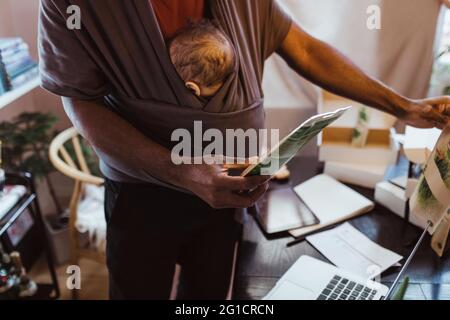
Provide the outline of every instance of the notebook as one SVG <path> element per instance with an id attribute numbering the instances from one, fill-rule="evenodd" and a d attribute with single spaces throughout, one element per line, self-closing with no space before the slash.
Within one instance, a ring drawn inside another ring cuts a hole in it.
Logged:
<path id="1" fill-rule="evenodd" d="M 306 205 L 314 214 L 320 223 L 312 226 L 308 226 L 291 230 L 288 232 L 295 237 L 300 237 L 344 221 L 371 211 L 374 207 L 374 203 L 370 200 L 331 177 L 324 174 L 316 176 L 309 180 L 295 187 L 294 190 Z"/>

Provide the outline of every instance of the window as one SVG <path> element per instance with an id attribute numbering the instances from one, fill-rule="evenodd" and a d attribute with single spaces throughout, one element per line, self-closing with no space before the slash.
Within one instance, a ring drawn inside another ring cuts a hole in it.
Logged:
<path id="1" fill-rule="evenodd" d="M 433 74 L 430 87 L 430 96 L 446 95 L 450 95 L 450 8 L 445 13 L 443 30 L 441 36 L 438 53 L 439 53 L 434 65 Z"/>
<path id="2" fill-rule="evenodd" d="M 442 37 L 440 45 L 440 49 L 439 52 L 442 52 L 446 50 L 448 51 L 448 49 L 450 46 L 450 9 L 448 10 L 446 10 L 444 21 L 444 23 Z"/>

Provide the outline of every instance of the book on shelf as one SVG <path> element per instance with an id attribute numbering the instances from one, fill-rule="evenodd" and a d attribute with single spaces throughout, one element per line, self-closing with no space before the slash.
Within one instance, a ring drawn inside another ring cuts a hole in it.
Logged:
<path id="1" fill-rule="evenodd" d="M 22 64 L 22 65 L 17 66 L 17 68 L 8 72 L 7 73 L 7 78 L 10 83 L 16 78 L 21 75 L 27 72 L 31 69 L 35 68 L 38 65 L 33 61 L 31 60 L 27 62 Z"/>
<path id="2" fill-rule="evenodd" d="M 29 50 L 29 46 L 25 43 L 23 43 L 19 45 L 2 51 L 0 51 L 0 57 L 7 59 L 19 53 L 24 51 L 28 52 Z"/>
<path id="3" fill-rule="evenodd" d="M 9 84 L 6 78 L 6 76 L 1 70 L 1 65 L 0 68 L 0 95 L 3 94 L 9 90 Z"/>
<path id="4" fill-rule="evenodd" d="M 8 75 L 8 76 L 12 78 L 24 71 L 30 68 L 30 66 L 35 66 L 36 62 L 31 59 L 30 57 L 26 57 L 26 58 L 7 64 L 4 63 L 5 71 Z"/>
<path id="5" fill-rule="evenodd" d="M 15 89 L 23 85 L 32 79 L 37 77 L 39 73 L 39 70 L 36 64 L 34 67 L 30 69 L 11 80 L 11 85 L 12 89 Z"/>
<path id="6" fill-rule="evenodd" d="M 1 56 L 0 54 L 0 60 L 6 65 L 15 63 L 18 61 L 22 61 L 25 59 L 29 58 L 29 53 L 28 49 L 23 49 L 25 50 L 21 50 L 13 54 L 6 56 Z"/>
<path id="7" fill-rule="evenodd" d="M 5 92 L 6 94 L 6 86 L 3 85 L 3 82 L 0 78 L 0 95 L 4 94 Z"/>
<path id="8" fill-rule="evenodd" d="M 0 38 L 0 53 L 7 52 L 10 50 L 12 50 L 24 43 L 22 39 L 17 37 L 13 38 Z"/>
<path id="9" fill-rule="evenodd" d="M 28 45 L 20 38 L 0 38 L 0 94 L 2 94 L 13 89 L 17 88 L 38 75 L 38 71 L 37 64 L 30 55 Z"/>

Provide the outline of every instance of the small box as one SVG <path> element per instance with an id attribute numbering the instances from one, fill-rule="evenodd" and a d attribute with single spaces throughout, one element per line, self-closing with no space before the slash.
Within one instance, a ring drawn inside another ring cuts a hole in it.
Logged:
<path id="1" fill-rule="evenodd" d="M 421 129 L 407 126 L 405 132 L 405 139 L 403 147 L 406 157 L 412 162 L 418 164 L 425 164 L 429 158 L 441 134 L 441 130 L 435 128 L 431 129 Z"/>
<path id="2" fill-rule="evenodd" d="M 425 229 L 428 222 L 424 220 L 414 212 L 407 213 L 407 202 L 409 201 L 409 197 L 406 190 L 388 181 L 382 181 L 376 185 L 375 190 L 375 201 L 388 209 L 392 212 L 401 217 L 408 220 L 408 222 L 420 228 Z M 408 184 L 414 179 L 409 179 Z M 416 182 L 417 185 L 417 179 Z"/>
<path id="3" fill-rule="evenodd" d="M 329 175 L 342 182 L 373 189 L 377 183 L 384 180 L 385 173 L 388 166 L 382 165 L 373 165 L 337 162 L 327 161 L 325 164 L 324 173 Z"/>
<path id="4" fill-rule="evenodd" d="M 353 108 L 349 110 L 341 117 L 332 124 L 333 127 L 343 127 L 354 128 L 358 121 L 359 109 L 366 106 L 358 102 L 345 98 L 339 96 L 323 90 L 320 91 L 318 102 L 318 109 L 319 113 L 335 111 L 337 109 L 351 105 Z M 372 129 L 388 129 L 393 128 L 396 122 L 396 118 L 389 114 L 379 111 L 375 109 L 369 108 L 369 113 L 368 126 Z"/>
<path id="5" fill-rule="evenodd" d="M 400 146 L 394 139 L 395 133 L 395 129 L 393 129 L 396 119 L 388 114 L 370 108 L 370 115 L 367 123 L 368 129 L 367 141 L 365 147 L 356 147 L 352 145 L 355 128 L 358 122 L 359 112 L 360 108 L 365 107 L 363 104 L 323 91 L 319 100 L 319 113 L 333 111 L 343 106 L 353 105 L 352 111 L 350 110 L 334 123 L 328 127 L 324 129 L 319 138 L 319 160 L 326 161 L 368 165 L 388 166 L 396 163 Z"/>
<path id="6" fill-rule="evenodd" d="M 328 161 L 371 165 L 388 166 L 396 163 L 398 156 L 399 147 L 393 138 L 395 131 L 394 129 L 369 129 L 366 147 L 360 148 L 352 146 L 352 140 L 353 128 L 326 127 L 319 138 L 320 151 L 319 149 L 319 157 L 320 161 Z"/>
<path id="7" fill-rule="evenodd" d="M 388 209 L 397 215 L 403 218 L 406 218 L 406 209 L 408 198 L 406 197 L 405 190 L 398 186 L 393 184 L 388 181 L 382 181 L 377 184 L 375 188 L 375 201 Z"/>

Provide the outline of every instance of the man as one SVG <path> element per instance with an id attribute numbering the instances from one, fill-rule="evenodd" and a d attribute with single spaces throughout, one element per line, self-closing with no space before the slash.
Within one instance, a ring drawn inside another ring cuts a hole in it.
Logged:
<path id="1" fill-rule="evenodd" d="M 219 164 L 173 165 L 170 154 L 170 135 L 177 127 L 192 129 L 192 121 L 201 120 L 207 128 L 217 128 L 223 132 L 229 128 L 262 128 L 264 121 L 262 107 L 263 95 L 261 87 L 264 60 L 276 51 L 301 75 L 332 92 L 361 102 L 397 116 L 409 124 L 422 127 L 441 127 L 449 123 L 449 97 L 420 100 L 412 100 L 398 94 L 381 83 L 369 77 L 334 49 L 304 32 L 279 6 L 275 0 L 109 0 L 99 1 L 77 0 L 42 0 L 40 26 L 41 75 L 43 87 L 63 97 L 64 108 L 76 128 L 93 146 L 100 157 L 102 170 L 106 177 L 106 216 L 108 223 L 108 266 L 110 273 L 110 296 L 114 299 L 167 299 L 170 293 L 175 264 L 180 262 L 182 269 L 179 298 L 224 299 L 229 287 L 235 243 L 239 236 L 240 225 L 234 220 L 234 208 L 250 208 L 267 190 L 267 177 L 230 177 Z M 235 72 L 209 101 L 204 101 L 192 94 L 177 75 L 167 52 L 167 41 L 190 20 L 199 20 L 203 18 L 213 19 L 233 43 L 237 55 Z M 67 7 L 73 4 L 81 8 L 82 30 L 66 29 Z"/>

